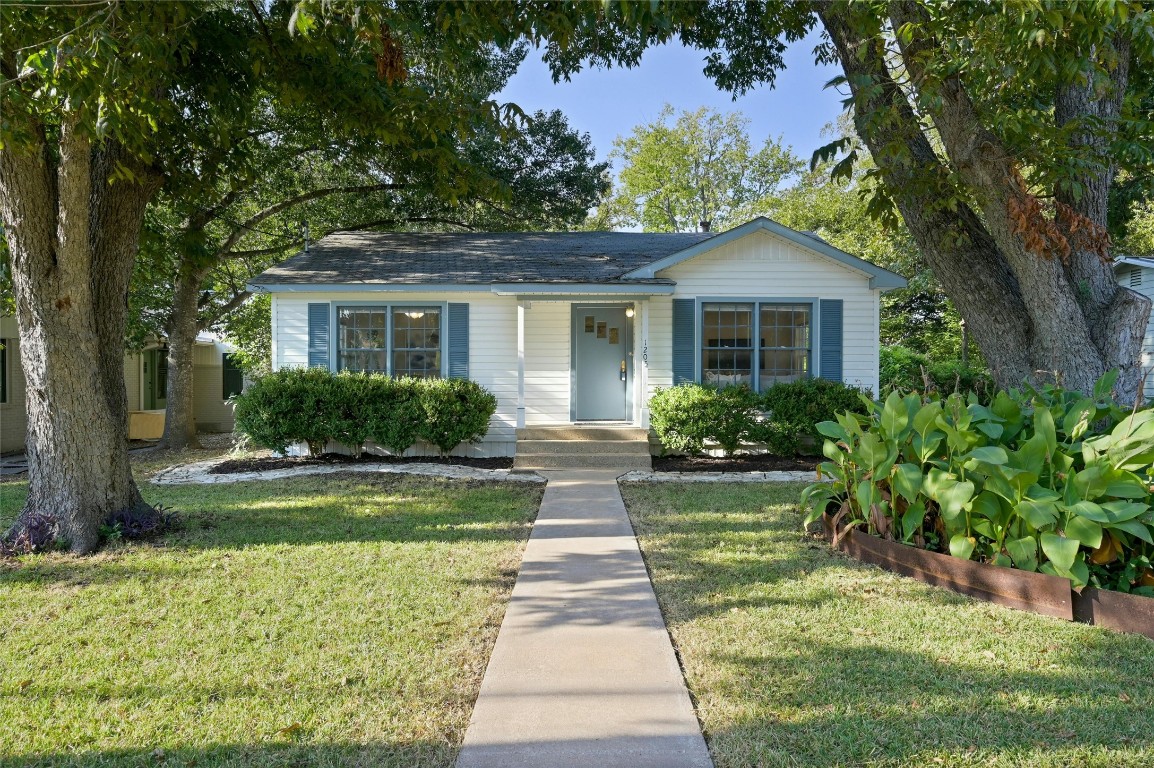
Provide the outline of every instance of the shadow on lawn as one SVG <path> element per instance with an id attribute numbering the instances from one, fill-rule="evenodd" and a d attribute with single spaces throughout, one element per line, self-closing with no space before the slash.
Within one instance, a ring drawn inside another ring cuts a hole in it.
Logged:
<path id="1" fill-rule="evenodd" d="M 987 765 L 996 757 L 1015 765 L 1092 766 L 1147 766 L 1154 753 L 1154 727 L 1145 704 L 1136 703 L 1149 681 L 1139 674 L 1127 673 L 1111 648 L 1079 650 L 1076 672 L 1006 671 L 991 661 L 988 668 L 934 658 L 929 654 L 878 647 L 846 647 L 815 640 L 808 651 L 755 656 L 728 654 L 713 657 L 728 671 L 754 686 L 765 685 L 772 711 L 785 716 L 762 716 L 707 735 L 713 751 L 733 757 L 718 766 L 790 765 L 810 768 L 870 764 L 920 766 L 938 763 Z M 792 684 L 775 686 L 769 681 L 786 679 Z"/>
<path id="2" fill-rule="evenodd" d="M 149 501 L 176 512 L 180 521 L 177 529 L 158 538 L 126 543 L 110 542 L 95 556 L 82 558 L 60 555 L 19 559 L 20 567 L 0 572 L 0 583 L 60 583 L 81 586 L 131 579 L 179 578 L 188 575 L 188 555 L 244 550 L 261 547 L 316 546 L 350 543 L 417 543 L 448 544 L 526 540 L 539 507 L 543 489 L 535 485 L 400 477 L 365 478 L 359 475 L 330 475 L 276 483 L 256 482 L 216 486 L 145 486 L 142 490 Z"/>
<path id="3" fill-rule="evenodd" d="M 692 680 L 695 670 L 708 669 L 707 706 L 738 713 L 724 727 L 707 734 L 719 768 L 778 765 L 817 768 L 858 765 L 985 765 L 1110 766 L 1154 766 L 1154 720 L 1148 714 L 1154 703 L 1154 644 L 1146 639 L 1015 612 L 889 574 L 831 550 L 825 541 L 803 535 L 797 511 L 773 499 L 757 513 L 726 513 L 710 507 L 680 510 L 659 497 L 634 504 L 631 510 L 666 619 L 677 638 L 682 624 L 690 647 L 680 649 Z M 704 626 L 743 639 L 724 645 L 701 636 Z"/>
<path id="4" fill-rule="evenodd" d="M 253 768 L 302 768 L 314 766 L 338 768 L 447 768 L 453 764 L 458 749 L 445 743 L 427 742 L 409 742 L 354 744 L 330 743 L 294 743 L 294 739 L 307 738 L 307 728 L 292 734 L 275 736 L 275 740 L 265 743 L 208 745 L 203 748 L 139 749 L 65 752 L 16 757 L 0 756 L 0 768 L 84 768 L 99 766 L 115 766 L 119 768 L 175 768 L 179 767 L 212 768 L 236 767 Z"/>

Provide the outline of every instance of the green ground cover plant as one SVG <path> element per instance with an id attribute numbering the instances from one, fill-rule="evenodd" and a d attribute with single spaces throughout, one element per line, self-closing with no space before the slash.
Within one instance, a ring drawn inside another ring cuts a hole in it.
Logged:
<path id="1" fill-rule="evenodd" d="M 1154 685 L 1154 640 L 1002 608 L 882 571 L 831 550 L 825 541 L 802 533 L 796 502 L 801 485 L 737 484 L 622 484 L 621 488 L 717 768 L 832 768 L 836 767 L 1145 768 L 1154 763 Z"/>
<path id="2" fill-rule="evenodd" d="M 276 482 L 181 486 L 141 486 L 147 500 L 179 510 L 183 527 L 157 540 L 108 543 L 98 554 L 83 559 L 55 552 L 0 563 L 0 765 L 73 766 L 451 766 L 461 741 L 541 493 L 536 486 L 340 474 Z M 13 519 L 22 505 L 26 482 L 0 482 L 0 527 Z M 138 477 L 173 461 L 172 453 L 143 461 Z"/>
<path id="3" fill-rule="evenodd" d="M 963 558 L 1069 578 L 1074 586 L 1096 586 L 1154 596 L 1154 475 L 1154 409 L 1127 411 L 1110 400 L 1112 376 L 1100 380 L 1092 397 L 1053 386 L 997 393 L 986 407 L 974 396 L 925 397 L 892 392 L 883 404 L 869 403 L 868 417 L 847 412 L 817 426 L 826 437 L 820 471 L 832 480 L 808 487 L 801 502 L 811 508 L 805 522 L 815 522 L 830 506 L 836 507 L 834 523 L 863 528 L 871 534 Z"/>
<path id="4" fill-rule="evenodd" d="M 483 439 L 497 404 L 495 396 L 473 381 L 456 379 L 394 377 L 354 372 L 331 373 L 324 368 L 283 369 L 260 377 L 235 399 L 236 429 L 257 445 L 282 453 L 293 443 L 305 443 L 312 455 L 320 455 L 331 440 L 343 444 L 358 456 L 369 439 L 394 453 L 401 454 L 420 438 L 447 454 L 460 444 Z"/>

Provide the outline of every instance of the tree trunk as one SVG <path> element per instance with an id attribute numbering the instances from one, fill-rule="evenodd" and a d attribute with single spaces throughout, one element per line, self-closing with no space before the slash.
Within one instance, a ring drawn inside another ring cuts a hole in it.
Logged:
<path id="1" fill-rule="evenodd" d="M 202 271 L 182 265 L 176 280 L 173 308 L 168 325 L 168 373 L 166 401 L 165 428 L 161 446 L 170 449 L 200 448 L 195 420 L 194 403 L 194 353 L 198 327 L 198 306 L 199 288 L 204 276 Z"/>
<path id="2" fill-rule="evenodd" d="M 963 317 L 986 358 L 996 381 L 1002 386 L 1018 386 L 1032 374 L 1028 353 L 1031 329 L 1015 276 L 1005 263 L 975 211 L 961 203 L 954 212 L 935 204 L 934 185 L 940 185 L 942 194 L 950 193 L 948 175 L 919 126 L 914 112 L 886 69 L 883 50 L 873 39 L 859 33 L 853 6 L 828 4 L 818 6 L 819 15 L 834 44 L 846 76 L 854 93 L 854 118 L 857 131 L 875 159 L 898 208 L 924 258 Z M 909 162 L 891 162 L 888 147 L 903 146 L 909 154 Z M 898 119 L 881 122 L 876 117 L 891 110 Z M 878 87 L 866 86 L 872 80 Z"/>
<path id="3" fill-rule="evenodd" d="M 58 152 L 51 151 L 42 130 L 36 149 L 22 152 L 10 147 L 0 150 L 0 209 L 10 250 L 21 359 L 27 385 L 29 493 L 13 532 L 34 518 L 54 519 L 59 536 L 75 553 L 88 553 L 98 545 L 100 525 L 116 512 L 144 504 L 132 478 L 127 456 L 123 349 L 127 281 L 147 201 L 157 187 L 153 179 L 108 184 L 108 172 L 118 155 L 116 146 L 96 148 L 67 121 L 60 129 Z"/>
<path id="4" fill-rule="evenodd" d="M 962 176 L 982 215 L 960 202 L 952 209 L 940 205 L 940 200 L 959 197 L 946 184 L 947 170 L 928 142 L 908 100 L 891 76 L 882 40 L 855 14 L 869 12 L 842 4 L 819 6 L 819 14 L 833 41 L 855 97 L 855 121 L 925 259 L 957 305 L 984 354 L 999 385 L 1008 387 L 1057 379 L 1070 388 L 1089 392 L 1102 373 L 1115 367 L 1121 371 L 1114 395 L 1126 403 L 1136 395 L 1140 374 L 1138 362 L 1150 301 L 1116 284 L 1110 266 L 1093 253 L 1075 250 L 1067 259 L 1041 256 L 1028 249 L 1014 219 L 1015 206 L 1031 200 L 1010 154 L 995 135 L 983 125 L 957 74 L 949 75 L 919 107 L 931 115 L 954 173 Z M 891 3 L 892 27 L 908 30 L 899 40 L 902 61 L 914 82 L 925 82 L 925 63 L 939 53 L 936 41 L 925 31 L 925 10 L 912 1 Z M 1078 212 L 1103 227 L 1108 179 L 1086 179 L 1089 191 Z M 1074 119 L 1078 100 L 1068 97 L 1063 105 L 1066 120 Z M 894 146 L 905 147 L 906 156 L 894 155 Z"/>

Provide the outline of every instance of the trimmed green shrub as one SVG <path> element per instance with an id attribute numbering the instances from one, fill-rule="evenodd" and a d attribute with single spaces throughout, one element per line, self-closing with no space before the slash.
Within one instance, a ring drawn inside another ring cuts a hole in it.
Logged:
<path id="1" fill-rule="evenodd" d="M 703 453 L 707 442 L 716 442 L 728 456 L 735 453 L 743 442 L 747 442 L 756 423 L 758 398 L 748 387 L 729 387 L 717 389 L 696 384 L 683 384 L 670 388 L 657 388 L 650 400 L 651 425 L 666 451 L 696 455 Z"/>
<path id="2" fill-rule="evenodd" d="M 496 410 L 497 399 L 481 386 L 469 380 L 457 379 L 421 379 L 420 400 L 424 413 L 424 418 L 419 424 L 418 435 L 446 454 L 462 442 L 473 442 L 483 437 L 487 431 L 490 418 Z"/>
<path id="3" fill-rule="evenodd" d="M 926 356 L 901 346 L 884 346 L 879 349 L 880 361 L 880 383 L 882 396 L 894 391 L 939 393 L 944 396 L 953 393 L 965 394 L 973 391 L 983 403 L 988 403 L 995 389 L 992 378 L 987 371 L 964 366 L 956 359 L 933 362 Z"/>
<path id="4" fill-rule="evenodd" d="M 282 453 L 293 443 L 304 442 L 312 455 L 320 455 L 330 439 L 348 446 L 358 455 L 369 438 L 394 453 L 400 454 L 421 437 L 447 453 L 461 443 L 479 440 L 487 433 L 489 420 L 496 409 L 497 399 L 477 383 L 465 380 L 418 379 L 410 378 L 393 379 L 377 374 L 343 372 L 335 375 L 322 368 L 280 370 L 260 377 L 243 393 L 235 397 L 236 428 L 257 444 Z"/>
<path id="5" fill-rule="evenodd" d="M 780 455 L 797 455 L 804 439 L 812 438 L 814 447 L 819 446 L 823 439 L 815 426 L 820 422 L 834 419 L 838 412 L 851 411 L 863 414 L 869 412 L 866 403 L 872 397 L 870 392 L 847 384 L 816 378 L 775 384 L 761 394 L 761 408 L 767 415 L 754 431 L 754 439 L 767 445 L 770 452 Z"/>
<path id="6" fill-rule="evenodd" d="M 1110 401 L 1116 371 L 1100 380 L 1092 397 L 1053 386 L 997 392 L 986 407 L 975 397 L 891 393 L 883 404 L 872 404 L 868 416 L 847 412 L 818 426 L 826 438 L 820 471 L 832 481 L 810 486 L 802 495 L 802 506 L 812 505 L 805 522 L 814 522 L 830 507 L 836 524 L 864 528 L 868 533 L 962 558 L 1066 577 L 1076 586 L 1089 585 L 1154 594 L 1154 491 L 1154 409 L 1133 412 Z"/>
<path id="7" fill-rule="evenodd" d="M 295 368 L 281 370 L 257 378 L 242 394 L 235 396 L 235 428 L 258 444 L 283 454 L 292 443 L 303 442 L 307 444 L 311 453 L 320 455 L 333 432 L 326 414 L 327 404 L 332 395 L 332 376 L 327 370 L 319 368 Z"/>
<path id="8" fill-rule="evenodd" d="M 419 436 L 420 426 L 425 417 L 421 399 L 422 390 L 419 380 L 408 377 L 394 378 L 378 375 L 373 377 L 372 395 L 363 403 L 362 414 L 371 440 L 396 455 L 400 455 L 415 443 Z"/>
<path id="9" fill-rule="evenodd" d="M 323 402 L 323 417 L 327 424 L 330 438 L 351 448 L 355 456 L 360 456 L 366 441 L 370 438 L 372 422 L 366 418 L 366 406 L 376 401 L 385 381 L 385 377 L 344 371 L 330 378 L 328 395 Z"/>

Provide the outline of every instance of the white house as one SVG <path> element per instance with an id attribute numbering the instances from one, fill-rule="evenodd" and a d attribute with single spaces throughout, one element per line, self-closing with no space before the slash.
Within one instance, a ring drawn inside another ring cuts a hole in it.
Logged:
<path id="1" fill-rule="evenodd" d="M 495 393 L 500 402 L 485 440 L 457 451 L 474 456 L 515 456 L 519 428 L 595 424 L 648 428 L 648 399 L 655 388 L 690 381 L 720 384 L 745 383 L 756 389 L 804 376 L 820 376 L 878 390 L 880 293 L 906 284 L 902 277 L 830 246 L 819 238 L 761 218 L 723 233 L 665 234 L 596 232 L 550 233 L 348 233 L 332 235 L 250 281 L 250 289 L 272 293 L 272 367 L 309 366 L 386 372 L 395 375 L 468 377 Z"/>
<path id="2" fill-rule="evenodd" d="M 234 348 L 212 337 L 199 336 L 194 349 L 194 415 L 199 430 L 205 432 L 227 432 L 233 429 L 233 405 L 225 401 L 242 386 L 242 372 L 228 357 Z M 163 346 L 154 344 L 139 352 L 125 354 L 124 371 L 132 437 L 159 438 L 162 431 L 167 381 L 167 358 Z M 0 408 L 0 454 L 24 450 L 27 428 L 25 378 L 20 364 L 18 334 L 15 317 L 0 317 Z"/>
<path id="3" fill-rule="evenodd" d="M 1154 257 L 1123 257 L 1115 260 L 1114 265 L 1115 273 L 1120 283 L 1154 300 Z M 1142 364 L 1147 373 L 1145 392 L 1147 397 L 1154 396 L 1154 314 L 1152 314 L 1148 324 L 1143 345 Z"/>

